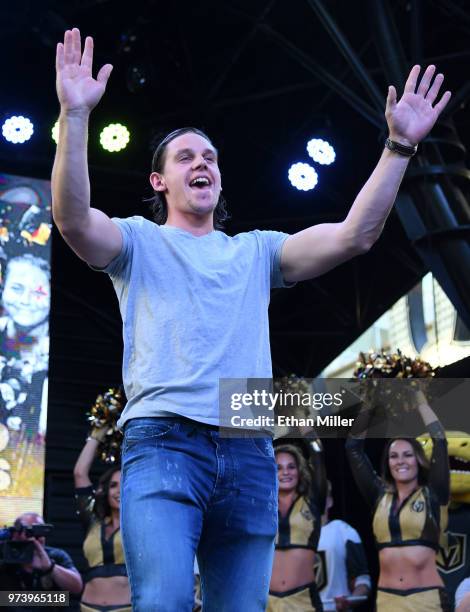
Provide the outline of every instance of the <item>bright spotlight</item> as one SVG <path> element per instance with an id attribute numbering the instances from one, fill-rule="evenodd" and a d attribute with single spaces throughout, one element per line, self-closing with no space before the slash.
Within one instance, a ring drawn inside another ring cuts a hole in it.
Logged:
<path id="1" fill-rule="evenodd" d="M 299 190 L 307 191 L 315 188 L 318 182 L 318 175 L 314 168 L 308 164 L 304 163 L 295 163 L 289 168 L 288 177 L 292 185 Z"/>
<path id="2" fill-rule="evenodd" d="M 53 141 L 57 144 L 58 143 L 59 135 L 59 120 L 57 120 L 52 128 L 51 133 Z"/>
<path id="3" fill-rule="evenodd" d="M 100 143 L 105 150 L 109 152 L 118 152 L 126 147 L 130 138 L 130 134 L 127 128 L 121 124 L 115 123 L 117 124 L 110 124 L 103 129 L 100 135 Z"/>
<path id="4" fill-rule="evenodd" d="M 336 156 L 334 148 L 326 141 L 322 139 L 314 138 L 309 141 L 307 145 L 307 153 L 311 156 L 313 160 L 320 164 L 324 165 L 328 165 L 334 162 Z"/>
<path id="5" fill-rule="evenodd" d="M 30 139 L 34 131 L 33 123 L 27 118 L 23 116 L 12 116 L 3 123 L 2 130 L 2 134 L 7 141 L 15 144 L 22 143 Z"/>

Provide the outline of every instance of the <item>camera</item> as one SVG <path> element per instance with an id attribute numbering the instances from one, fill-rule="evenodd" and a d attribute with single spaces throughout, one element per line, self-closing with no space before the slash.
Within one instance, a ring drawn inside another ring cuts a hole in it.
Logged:
<path id="1" fill-rule="evenodd" d="M 35 549 L 34 544 L 31 540 L 19 540 L 13 539 L 14 534 L 23 534 L 28 538 L 34 538 L 43 537 L 49 534 L 55 528 L 50 524 L 37 524 L 29 526 L 18 526 L 6 527 L 0 530 L 0 563 L 9 564 L 18 564 L 31 563 Z"/>

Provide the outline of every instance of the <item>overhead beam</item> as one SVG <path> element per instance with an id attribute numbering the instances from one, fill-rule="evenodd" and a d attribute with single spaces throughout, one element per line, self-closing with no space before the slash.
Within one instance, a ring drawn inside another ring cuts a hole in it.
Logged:
<path id="1" fill-rule="evenodd" d="M 388 82 L 397 86 L 404 85 L 408 71 L 408 62 L 405 55 L 402 44 L 388 0 L 382 0 L 378 3 L 377 0 L 369 0 L 369 5 L 375 42 L 384 73 Z"/>
<path id="2" fill-rule="evenodd" d="M 289 94 L 298 91 L 313 89 L 319 86 L 318 83 L 310 82 L 301 82 L 273 89 L 267 89 L 260 92 L 227 98 L 220 98 L 219 100 L 212 102 L 211 109 L 216 110 L 231 107 L 237 107 L 243 104 L 247 104 L 253 102 Z M 169 112 L 160 114 L 157 121 L 161 124 L 179 117 L 188 115 L 195 109 L 191 106 L 183 106 Z M 145 125 L 155 125 L 155 117 L 150 117 L 145 123 Z"/>
<path id="3" fill-rule="evenodd" d="M 287 53 L 307 70 L 312 73 L 315 77 L 333 90 L 368 121 L 380 129 L 384 128 L 384 119 L 382 114 L 372 107 L 353 91 L 309 56 L 281 34 L 266 24 L 259 27 L 266 35 L 280 45 Z"/>
<path id="4" fill-rule="evenodd" d="M 225 62 L 222 70 L 208 94 L 206 98 L 206 102 L 211 102 L 215 97 L 221 88 L 229 73 L 240 57 L 243 52 L 256 34 L 260 23 L 264 20 L 272 9 L 276 1 L 277 0 L 269 0 L 269 1 L 258 17 L 253 19 L 253 25 L 249 32 L 245 36 L 234 51 L 229 61 Z"/>
<path id="5" fill-rule="evenodd" d="M 308 3 L 314 11 L 322 24 L 360 82 L 368 93 L 372 101 L 373 106 L 380 112 L 383 108 L 384 103 L 383 96 L 375 83 L 371 78 L 367 70 L 360 59 L 358 55 L 353 49 L 335 21 L 325 8 L 321 0 L 308 0 Z"/>
<path id="6" fill-rule="evenodd" d="M 470 81 L 467 81 L 457 92 L 451 99 L 444 110 L 441 116 L 441 121 L 449 117 L 455 113 L 463 104 L 467 103 L 470 97 Z"/>
<path id="7" fill-rule="evenodd" d="M 423 40 L 422 25 L 423 21 L 422 10 L 422 0 L 412 0 L 410 13 L 411 29 L 411 55 L 412 63 L 422 65 L 423 63 Z"/>

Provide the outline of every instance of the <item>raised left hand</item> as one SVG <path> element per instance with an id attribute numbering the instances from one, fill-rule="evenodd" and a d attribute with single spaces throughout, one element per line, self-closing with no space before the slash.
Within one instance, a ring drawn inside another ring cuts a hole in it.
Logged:
<path id="1" fill-rule="evenodd" d="M 433 106 L 445 77 L 440 73 L 433 79 L 436 68 L 432 65 L 428 66 L 424 73 L 418 86 L 416 86 L 421 68 L 416 64 L 412 69 L 406 82 L 403 95 L 398 102 L 395 86 L 389 86 L 385 114 L 389 130 L 389 137 L 393 140 L 408 146 L 413 146 L 417 144 L 429 133 L 451 97 L 450 91 L 446 91 L 437 103 Z"/>

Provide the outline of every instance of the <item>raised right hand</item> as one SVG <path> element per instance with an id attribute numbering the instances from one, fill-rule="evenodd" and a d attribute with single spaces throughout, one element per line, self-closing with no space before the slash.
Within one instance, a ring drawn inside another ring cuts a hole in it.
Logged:
<path id="1" fill-rule="evenodd" d="M 95 440 L 100 443 L 104 441 L 108 432 L 109 428 L 109 426 L 104 425 L 106 426 L 100 427 L 96 427 L 91 430 L 90 435 L 89 437 L 93 438 Z"/>
<path id="2" fill-rule="evenodd" d="M 57 75 L 56 86 L 61 109 L 66 112 L 80 112 L 89 113 L 97 104 L 104 93 L 106 85 L 112 70 L 112 65 L 106 63 L 99 71 L 95 80 L 92 76 L 93 50 L 93 40 L 90 36 L 86 38 L 82 55 L 80 31 L 75 28 L 65 32 L 64 43 L 57 43 L 56 66 Z"/>

